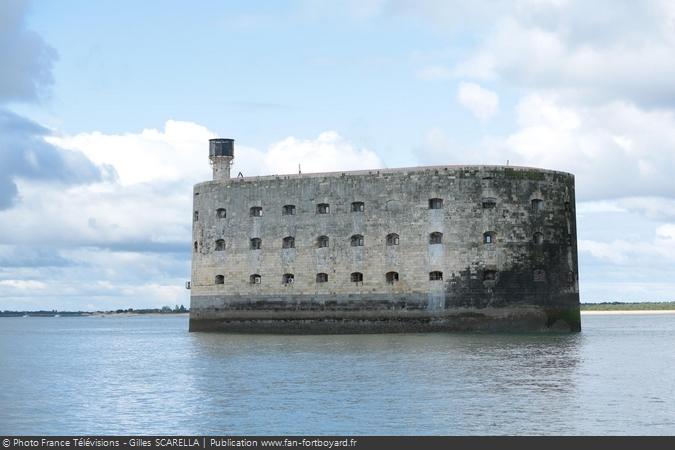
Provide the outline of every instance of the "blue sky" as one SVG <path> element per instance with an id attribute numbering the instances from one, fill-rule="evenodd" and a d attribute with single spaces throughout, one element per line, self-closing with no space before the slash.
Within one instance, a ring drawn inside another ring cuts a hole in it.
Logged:
<path id="1" fill-rule="evenodd" d="M 535 0 L 469 2 L 400 0 L 236 2 L 105 2 L 9 0 L 0 4 L 0 230 L 0 309 L 101 309 L 188 304 L 183 281 L 189 278 L 190 185 L 208 178 L 207 140 L 212 137 L 236 138 L 235 170 L 247 175 L 296 171 L 299 162 L 305 171 L 469 163 L 529 165 L 576 173 L 582 301 L 673 300 L 675 264 L 675 103 L 675 8 L 671 1 L 611 1 Z"/>

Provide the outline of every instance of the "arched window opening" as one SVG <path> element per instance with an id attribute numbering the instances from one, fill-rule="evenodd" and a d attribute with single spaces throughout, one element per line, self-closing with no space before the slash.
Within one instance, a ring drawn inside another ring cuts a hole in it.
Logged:
<path id="1" fill-rule="evenodd" d="M 350 240 L 351 244 L 352 247 L 363 246 L 364 244 L 364 238 L 362 235 L 358 234 L 357 235 L 353 235 Z"/>
<path id="2" fill-rule="evenodd" d="M 352 272 L 350 276 L 351 282 L 356 283 L 356 285 L 362 285 L 363 283 L 363 274 L 359 272 Z"/>
<path id="3" fill-rule="evenodd" d="M 432 281 L 436 281 L 443 280 L 443 273 L 440 271 L 433 271 L 429 273 L 429 280 Z"/>
<path id="4" fill-rule="evenodd" d="M 486 244 L 493 244 L 495 241 L 495 233 L 490 231 L 483 233 L 483 243 Z"/>
<path id="5" fill-rule="evenodd" d="M 352 202 L 351 205 L 351 211 L 354 212 L 363 212 L 364 210 L 364 202 Z"/>
<path id="6" fill-rule="evenodd" d="M 216 217 L 220 219 L 226 218 L 226 209 L 222 208 L 220 208 L 216 210 Z"/>
<path id="7" fill-rule="evenodd" d="M 285 249 L 295 248 L 295 241 L 294 237 L 290 236 L 286 236 L 288 237 L 283 238 L 282 244 L 282 248 Z"/>
<path id="8" fill-rule="evenodd" d="M 386 273 L 386 282 L 389 284 L 393 284 L 399 281 L 399 274 L 396 272 L 393 271 Z"/>
<path id="9" fill-rule="evenodd" d="M 330 210 L 329 204 L 325 203 L 319 203 L 321 204 L 317 204 L 317 214 L 329 214 Z"/>
<path id="10" fill-rule="evenodd" d="M 194 252 L 197 252 L 198 250 L 198 243 L 196 240 L 194 243 Z"/>
<path id="11" fill-rule="evenodd" d="M 296 209 L 295 205 L 284 205 L 282 209 L 282 215 L 295 215 L 295 209 Z"/>
<path id="12" fill-rule="evenodd" d="M 543 244 L 544 240 L 544 235 L 540 232 L 535 232 L 533 236 L 533 240 L 535 244 L 539 245 Z"/>
<path id="13" fill-rule="evenodd" d="M 482 199 L 482 207 L 485 209 L 491 209 L 496 207 L 496 198 L 491 197 L 487 197 Z"/>
<path id="14" fill-rule="evenodd" d="M 215 283 L 216 285 L 220 285 L 224 284 L 224 276 L 222 275 L 216 275 L 215 278 Z"/>
<path id="15" fill-rule="evenodd" d="M 262 242 L 260 238 L 251 238 L 250 241 L 250 249 L 253 250 L 260 250 L 261 248 L 261 244 Z"/>
<path id="16" fill-rule="evenodd" d="M 389 246 L 399 245 L 399 235 L 395 233 L 391 233 L 386 236 L 386 245 Z"/>
<path id="17" fill-rule="evenodd" d="M 282 283 L 285 285 L 292 285 L 294 282 L 294 274 L 287 273 L 283 275 L 282 279 Z"/>
<path id="18" fill-rule="evenodd" d="M 224 251 L 225 249 L 225 241 L 221 239 L 215 241 L 215 250 L 218 251 Z"/>
<path id="19" fill-rule="evenodd" d="M 497 276 L 497 272 L 494 270 L 484 270 L 483 273 L 483 280 L 486 281 L 495 281 Z"/>
<path id="20" fill-rule="evenodd" d="M 564 207 L 566 212 L 570 212 L 571 210 L 571 203 L 568 201 L 564 203 Z"/>
<path id="21" fill-rule="evenodd" d="M 531 207 L 533 212 L 538 212 L 543 210 L 544 204 L 543 200 L 541 199 L 532 199 L 531 202 Z"/>
<path id="22" fill-rule="evenodd" d="M 262 207 L 258 206 L 255 206 L 250 208 L 250 216 L 253 217 L 261 217 L 262 215 Z"/>
<path id="23" fill-rule="evenodd" d="M 430 199 L 429 200 L 429 209 L 441 209 L 443 206 L 443 199 L 439 198 L 432 198 Z"/>
<path id="24" fill-rule="evenodd" d="M 432 232 L 429 236 L 429 244 L 441 244 L 442 242 L 443 233 L 439 232 Z"/>
<path id="25" fill-rule="evenodd" d="M 546 274 L 545 270 L 541 269 L 535 269 L 533 272 L 533 281 L 536 282 L 546 282 Z"/>
<path id="26" fill-rule="evenodd" d="M 324 283 L 328 281 L 328 275 L 325 273 L 317 273 L 316 278 L 316 282 L 319 283 Z"/>
<path id="27" fill-rule="evenodd" d="M 261 275 L 257 274 L 254 274 L 250 275 L 250 284 L 261 284 Z"/>
<path id="28" fill-rule="evenodd" d="M 329 246 L 329 237 L 324 235 L 317 237 L 317 247 L 320 248 L 325 248 Z"/>
<path id="29" fill-rule="evenodd" d="M 194 222 L 197 222 L 199 219 L 199 213 L 198 211 L 194 211 Z"/>

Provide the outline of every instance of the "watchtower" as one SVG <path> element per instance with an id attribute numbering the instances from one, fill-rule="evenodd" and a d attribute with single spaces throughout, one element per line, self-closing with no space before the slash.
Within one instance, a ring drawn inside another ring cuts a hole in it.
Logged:
<path id="1" fill-rule="evenodd" d="M 232 162 L 234 158 L 234 148 L 233 150 L 234 139 L 228 139 L 219 138 L 217 139 L 209 139 L 209 158 L 213 171 L 213 181 L 230 179 L 230 170 Z"/>

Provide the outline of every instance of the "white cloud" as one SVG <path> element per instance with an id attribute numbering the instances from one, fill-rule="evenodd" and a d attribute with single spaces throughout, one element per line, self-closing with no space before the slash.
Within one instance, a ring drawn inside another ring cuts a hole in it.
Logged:
<path id="1" fill-rule="evenodd" d="M 483 88 L 477 84 L 468 82 L 461 82 L 458 88 L 457 97 L 460 103 L 471 112 L 474 116 L 483 121 L 491 118 L 497 112 L 499 103 L 499 98 L 496 93 L 487 89 Z"/>

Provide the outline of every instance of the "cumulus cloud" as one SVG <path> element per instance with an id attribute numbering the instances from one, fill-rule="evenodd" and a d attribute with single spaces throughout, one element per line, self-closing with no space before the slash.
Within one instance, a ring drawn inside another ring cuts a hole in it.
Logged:
<path id="1" fill-rule="evenodd" d="M 487 89 L 483 88 L 477 84 L 468 82 L 463 82 L 459 84 L 457 95 L 458 101 L 476 117 L 483 121 L 491 118 L 497 112 L 499 103 L 498 95 L 494 92 Z"/>

